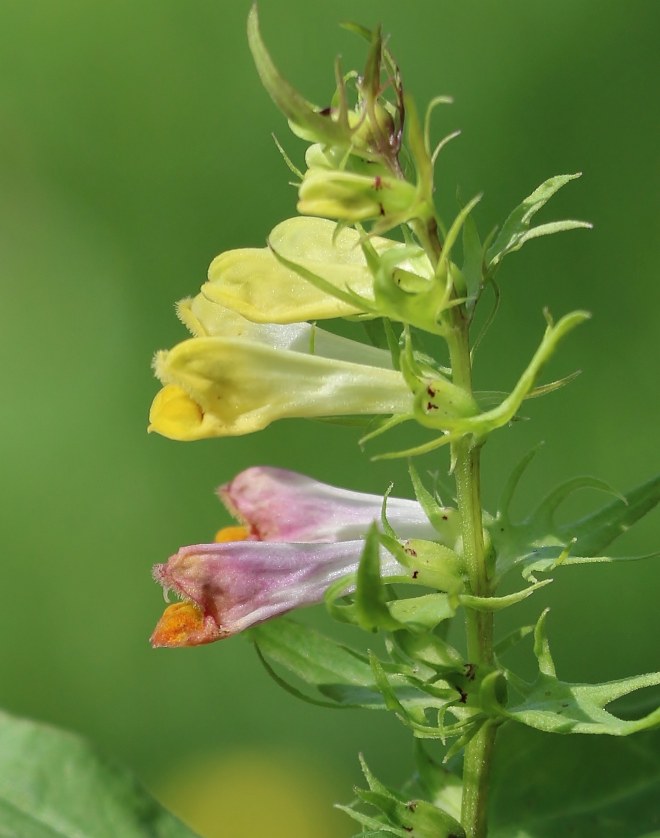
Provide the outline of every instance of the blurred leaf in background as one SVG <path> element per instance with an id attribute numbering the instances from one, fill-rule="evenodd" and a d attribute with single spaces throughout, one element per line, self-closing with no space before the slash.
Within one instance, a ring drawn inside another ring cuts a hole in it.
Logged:
<path id="1" fill-rule="evenodd" d="M 323 812 L 359 777 L 355 751 L 363 749 L 381 777 L 398 781 L 409 771 L 400 730 L 350 711 L 334 715 L 294 702 L 268 681 L 243 638 L 187 652 L 152 652 L 146 640 L 162 605 L 149 569 L 182 545 L 206 540 L 227 520 L 213 496 L 213 488 L 250 464 L 285 465 L 355 489 L 382 492 L 393 478 L 399 494 L 410 493 L 404 466 L 356 459 L 356 429 L 297 422 L 275 424 L 259 436 L 186 445 L 146 436 L 146 411 L 157 386 L 149 367 L 152 352 L 184 338 L 172 302 L 199 289 L 211 259 L 225 248 L 262 245 L 271 227 L 294 212 L 295 193 L 269 132 L 286 140 L 286 126 L 259 85 L 244 35 L 249 2 L 119 0 L 113 4 L 36 0 L 0 7 L 0 348 L 3 360 L 0 523 L 3 542 L 2 707 L 83 732 L 154 785 L 171 773 L 172 759 L 210 759 L 219 777 L 269 774 L 280 751 L 302 753 L 316 771 L 309 796 Z M 559 0 L 550 6 L 523 2 L 466 4 L 420 0 L 411 7 L 391 0 L 337 1 L 312 9 L 300 0 L 261 0 L 262 30 L 282 70 L 313 101 L 323 102 L 333 87 L 332 58 L 341 51 L 348 66 L 362 61 L 362 43 L 336 27 L 344 18 L 383 26 L 418 104 L 444 92 L 457 100 L 433 118 L 439 137 L 460 126 L 463 136 L 443 153 L 436 187 L 446 217 L 455 215 L 457 185 L 464 196 L 486 191 L 476 215 L 483 230 L 492 227 L 537 184 L 556 171 L 584 171 L 584 177 L 555 199 L 556 217 L 588 218 L 596 224 L 593 233 L 543 241 L 511 258 L 501 274 L 502 314 L 477 353 L 478 388 L 504 390 L 517 378 L 519 361 L 535 344 L 545 304 L 558 316 L 576 305 L 593 310 L 594 319 L 551 366 L 549 378 L 584 368 L 578 382 L 525 411 L 532 421 L 519 423 L 485 450 L 486 503 L 492 503 L 513 462 L 540 439 L 548 440 L 541 467 L 526 478 L 529 495 L 578 471 L 596 474 L 623 491 L 654 471 L 658 402 L 655 363 L 657 325 L 657 114 L 651 80 L 657 76 L 657 4 Z M 553 649 L 566 678 L 606 680 L 658 667 L 655 593 L 660 571 L 653 564 L 613 567 L 589 582 L 578 567 L 552 585 L 545 602 L 553 606 Z M 644 553 L 656 547 L 650 522 L 620 547 L 624 553 Z M 285 769 L 276 775 L 296 799 L 300 776 Z M 577 603 L 587 590 L 593 607 L 575 622 Z M 440 470 L 445 463 L 430 459 L 419 467 Z M 260 754 L 251 770 L 243 754 Z M 616 596 L 616 624 L 607 618 Z M 294 160 L 299 147 L 285 142 Z"/>

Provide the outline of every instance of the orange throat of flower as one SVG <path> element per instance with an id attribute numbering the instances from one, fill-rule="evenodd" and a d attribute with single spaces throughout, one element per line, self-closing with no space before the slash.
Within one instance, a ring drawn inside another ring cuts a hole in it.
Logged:
<path id="1" fill-rule="evenodd" d="M 196 604 L 187 601 L 172 604 L 167 607 L 157 624 L 150 640 L 151 644 L 154 648 L 163 647 L 169 648 L 193 646 L 209 643 L 220 639 L 223 634 L 215 621 L 210 615 L 206 615 Z"/>

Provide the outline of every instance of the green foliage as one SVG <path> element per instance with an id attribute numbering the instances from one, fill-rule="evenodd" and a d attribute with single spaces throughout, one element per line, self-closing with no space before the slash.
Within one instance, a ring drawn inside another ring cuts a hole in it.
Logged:
<path id="1" fill-rule="evenodd" d="M 494 760 L 491 794 L 489 837 L 495 838 L 555 838 L 559 835 L 575 838 L 594 835 L 603 838 L 651 838 L 660 832 L 660 812 L 657 801 L 657 791 L 660 780 L 660 764 L 657 757 L 660 746 L 660 732 L 654 731 L 627 738 L 588 736 L 573 737 L 555 736 L 518 725 L 505 725 L 498 735 L 498 745 Z"/>
<path id="2" fill-rule="evenodd" d="M 418 838 L 464 838 L 465 833 L 458 821 L 440 808 L 422 799 L 411 799 L 388 788 L 379 781 L 370 770 L 365 761 L 361 759 L 362 770 L 369 787 L 367 790 L 356 788 L 357 801 L 350 806 L 338 806 L 363 826 L 371 830 L 367 835 L 393 835 L 402 837 L 411 836 Z M 365 815 L 358 806 L 367 806 L 376 810 L 376 815 Z M 365 835 L 364 830 L 359 835 Z"/>
<path id="3" fill-rule="evenodd" d="M 592 224 L 581 221 L 568 220 L 552 222 L 534 227 L 529 227 L 535 215 L 557 191 L 570 181 L 581 176 L 577 174 L 561 175 L 546 180 L 517 207 L 510 214 L 486 254 L 486 268 L 490 272 L 497 268 L 505 256 L 518 250 L 529 240 L 547 235 L 578 228 L 590 228 Z"/>
<path id="4" fill-rule="evenodd" d="M 144 790 L 130 773 L 106 761 L 83 739 L 45 725 L 0 713 L 0 835 L 24 838 L 78 838 L 83 835 L 106 838 L 194 838 L 195 834 L 165 810 Z"/>
<path id="5" fill-rule="evenodd" d="M 536 625 L 534 649 L 538 666 L 538 673 L 534 682 L 528 684 L 509 670 L 490 673 L 485 677 L 481 686 L 480 698 L 483 709 L 489 716 L 505 718 L 550 733 L 608 734 L 614 736 L 623 736 L 660 726 L 660 708 L 638 719 L 625 721 L 604 709 L 607 705 L 638 690 L 660 684 L 660 673 L 651 673 L 599 684 L 575 684 L 564 682 L 557 678 L 545 631 L 546 610 Z M 503 688 L 505 683 L 510 689 L 510 695 L 503 701 L 507 691 Z"/>

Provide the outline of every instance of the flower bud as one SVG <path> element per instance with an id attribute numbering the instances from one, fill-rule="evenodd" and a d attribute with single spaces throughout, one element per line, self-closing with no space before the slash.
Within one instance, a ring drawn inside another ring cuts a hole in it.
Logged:
<path id="1" fill-rule="evenodd" d="M 396 217 L 398 222 L 415 216 L 416 206 L 416 188 L 411 184 L 401 179 L 378 174 L 374 176 L 361 175 L 345 171 L 327 170 L 316 166 L 306 172 L 299 190 L 298 210 L 301 214 L 331 218 L 354 223 L 387 216 Z"/>

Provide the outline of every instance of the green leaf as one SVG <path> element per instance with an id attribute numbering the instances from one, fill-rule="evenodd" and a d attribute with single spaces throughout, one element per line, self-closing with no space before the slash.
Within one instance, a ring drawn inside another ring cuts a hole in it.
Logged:
<path id="1" fill-rule="evenodd" d="M 448 595 L 443 593 L 436 593 L 396 600 L 389 603 L 389 612 L 396 622 L 395 629 L 406 627 L 411 631 L 427 631 L 435 627 L 441 622 L 452 618 L 455 614 L 455 608 L 452 604 Z"/>
<path id="2" fill-rule="evenodd" d="M 513 567 L 521 566 L 524 578 L 533 578 L 534 572 L 549 572 L 558 567 L 634 560 L 658 556 L 657 552 L 645 556 L 615 557 L 600 555 L 601 551 L 660 502 L 660 477 L 656 477 L 630 491 L 624 496 L 618 494 L 605 482 L 589 477 L 573 478 L 551 491 L 530 515 L 518 524 L 511 521 L 509 509 L 513 494 L 523 470 L 533 455 L 533 451 L 514 471 L 508 483 L 500 503 L 500 512 L 489 526 L 496 549 L 498 574 L 502 576 Z M 555 510 L 572 492 L 584 488 L 593 488 L 617 495 L 616 499 L 592 514 L 565 524 L 557 524 L 554 519 Z"/>
<path id="3" fill-rule="evenodd" d="M 380 574 L 380 534 L 377 526 L 374 522 L 370 528 L 366 538 L 356 577 L 355 604 L 355 612 L 359 625 L 366 630 L 379 630 L 392 631 L 404 627 L 392 614 L 388 608 L 384 594 L 384 589 Z"/>
<path id="4" fill-rule="evenodd" d="M 431 668 L 432 672 L 441 673 L 453 672 L 462 673 L 464 669 L 463 655 L 445 640 L 430 632 L 419 634 L 403 631 L 392 634 L 396 649 L 405 655 L 407 659 L 411 659 L 418 664 L 422 663 Z"/>
<path id="5" fill-rule="evenodd" d="M 287 618 L 280 618 L 252 628 L 249 633 L 250 637 L 259 647 L 261 653 L 290 671 L 302 680 L 313 685 L 326 684 L 343 684 L 368 687 L 373 687 L 375 683 L 371 668 L 357 653 L 345 646 L 341 645 L 317 631 Z"/>
<path id="6" fill-rule="evenodd" d="M 530 228 L 531 221 L 534 216 L 560 188 L 570 181 L 580 177 L 580 173 L 556 176 L 544 182 L 516 208 L 509 215 L 486 255 L 487 268 L 492 272 L 507 254 L 519 250 L 528 240 L 566 230 L 593 227 L 589 222 L 570 220 L 553 222 Z"/>
<path id="7" fill-rule="evenodd" d="M 86 836 L 104 838 L 194 838 L 195 834 L 164 809 L 145 791 L 128 771 L 121 769 L 102 758 L 87 741 L 77 736 L 43 724 L 19 718 L 0 712 L 0 835 L 15 838 L 79 838 Z"/>
<path id="8" fill-rule="evenodd" d="M 465 217 L 462 230 L 463 260 L 461 271 L 466 287 L 468 309 L 473 307 L 481 292 L 484 280 L 483 272 L 484 252 L 473 216 L 469 215 Z"/>
<path id="9" fill-rule="evenodd" d="M 561 528 L 561 532 L 566 536 L 576 538 L 575 551 L 586 556 L 596 556 L 619 536 L 650 511 L 660 502 L 660 474 L 627 493 L 625 497 L 619 498 L 593 514 Z"/>
<path id="10" fill-rule="evenodd" d="M 346 127 L 321 113 L 301 96 L 278 71 L 264 43 L 260 33 L 257 7 L 255 3 L 249 12 L 247 30 L 250 49 L 263 85 L 277 106 L 294 126 L 312 135 L 316 140 L 331 144 L 347 144 L 347 132 Z"/>
<path id="11" fill-rule="evenodd" d="M 367 659 L 358 652 L 340 644 L 312 628 L 301 625 L 286 617 L 260 625 L 250 630 L 250 637 L 255 642 L 260 658 L 275 681 L 289 693 L 306 702 L 328 707 L 329 702 L 306 694 L 289 683 L 273 670 L 270 661 L 283 667 L 296 677 L 315 687 L 321 695 L 335 703 L 338 708 L 362 708 L 376 710 L 386 709 L 388 703 Z M 388 663 L 379 665 L 388 687 L 396 697 L 397 703 L 413 712 L 421 712 L 428 707 L 439 709 L 446 701 L 436 695 L 437 689 L 430 687 L 426 691 L 423 684 L 415 682 L 398 673 L 400 667 Z M 391 673 L 389 681 L 384 673 L 386 668 Z"/>
<path id="12" fill-rule="evenodd" d="M 495 612 L 511 606 L 520 602 L 530 596 L 538 589 L 553 581 L 548 579 L 535 583 L 524 589 L 505 596 L 497 597 L 482 597 L 464 594 L 458 596 L 459 603 L 464 607 L 483 612 Z"/>
<path id="13" fill-rule="evenodd" d="M 658 805 L 658 789 L 660 785 L 660 731 L 647 732 L 628 739 L 601 737 L 566 737 L 552 736 L 518 725 L 507 725 L 497 734 L 490 799 L 489 838 L 583 838 L 588 835 L 603 838 L 649 838 L 660 830 L 660 809 Z"/>
<path id="14" fill-rule="evenodd" d="M 460 820 L 462 793 L 462 779 L 430 758 L 421 742 L 417 738 L 414 742 L 415 756 L 415 763 L 420 783 L 430 801 L 452 815 L 456 820 Z"/>

